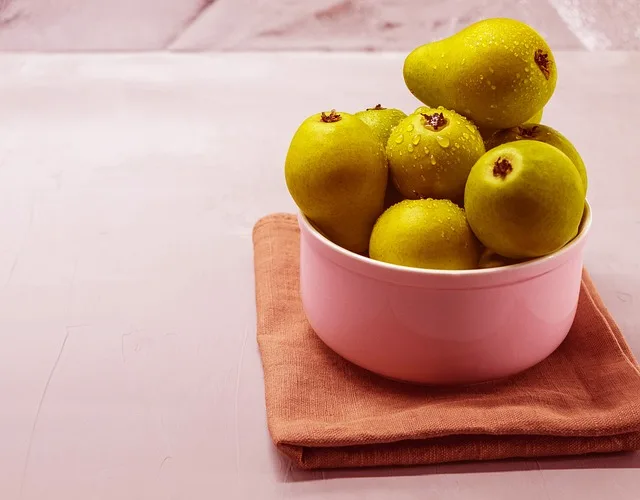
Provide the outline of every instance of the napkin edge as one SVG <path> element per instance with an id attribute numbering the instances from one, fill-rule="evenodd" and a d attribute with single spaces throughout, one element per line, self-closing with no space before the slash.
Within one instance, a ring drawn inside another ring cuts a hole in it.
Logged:
<path id="1" fill-rule="evenodd" d="M 640 431 L 597 438 L 577 438 L 573 437 L 557 440 L 553 437 L 539 436 L 540 440 L 535 442 L 535 437 L 519 435 L 513 436 L 474 436 L 472 440 L 459 436 L 451 436 L 438 440 L 431 439 L 408 442 L 390 443 L 390 450 L 376 445 L 367 445 L 347 447 L 308 447 L 277 443 L 275 448 L 290 460 L 296 468 L 303 470 L 338 469 L 352 468 L 369 469 L 381 467 L 396 467 L 425 466 L 452 463 L 466 463 L 526 459 L 539 459 L 555 457 L 568 457 L 607 455 L 625 452 L 637 452 L 640 448 Z M 445 456 L 444 448 L 448 448 L 448 456 Z"/>

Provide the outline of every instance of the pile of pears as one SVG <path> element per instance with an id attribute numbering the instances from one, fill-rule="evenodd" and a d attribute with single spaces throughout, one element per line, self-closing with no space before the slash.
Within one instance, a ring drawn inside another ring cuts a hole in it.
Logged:
<path id="1" fill-rule="evenodd" d="M 584 162 L 571 142 L 561 132 L 541 123 L 543 110 L 554 92 L 558 75 L 554 56 L 542 36 L 527 24 L 509 18 L 480 20 L 449 37 L 417 47 L 404 59 L 403 76 L 408 90 L 424 105 L 407 115 L 404 111 L 379 105 L 352 113 L 327 109 L 302 121 L 291 141 L 284 166 L 287 187 L 298 208 L 325 237 L 345 249 L 387 263 L 425 269 L 463 270 L 502 266 L 547 255 L 560 249 L 577 236 L 584 213 L 588 180 Z"/>

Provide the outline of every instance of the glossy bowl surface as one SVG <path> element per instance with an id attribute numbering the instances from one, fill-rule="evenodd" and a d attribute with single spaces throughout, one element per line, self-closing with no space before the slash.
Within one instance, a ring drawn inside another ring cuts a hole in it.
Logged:
<path id="1" fill-rule="evenodd" d="M 526 370 L 549 356 L 564 340 L 574 319 L 580 291 L 583 262 L 583 252 L 591 224 L 591 209 L 587 202 L 580 231 L 574 240 L 553 254 L 523 263 L 497 268 L 462 271 L 423 270 L 383 263 L 350 252 L 329 241 L 302 215 L 297 216 L 301 231 L 300 256 L 300 291 L 306 316 L 315 332 L 331 349 L 354 364 L 388 378 L 424 384 L 466 384 L 498 379 Z"/>

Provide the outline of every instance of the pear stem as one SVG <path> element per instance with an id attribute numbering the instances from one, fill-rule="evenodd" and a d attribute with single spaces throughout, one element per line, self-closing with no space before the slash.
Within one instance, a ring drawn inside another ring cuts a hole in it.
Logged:
<path id="1" fill-rule="evenodd" d="M 321 113 L 321 121 L 325 123 L 333 123 L 341 120 L 341 115 L 337 113 L 335 109 L 332 109 L 328 115 L 324 112 Z"/>
<path id="2" fill-rule="evenodd" d="M 509 160 L 505 158 L 499 157 L 494 164 L 493 171 L 493 177 L 499 177 L 505 179 L 510 172 L 512 172 L 513 168 Z"/>

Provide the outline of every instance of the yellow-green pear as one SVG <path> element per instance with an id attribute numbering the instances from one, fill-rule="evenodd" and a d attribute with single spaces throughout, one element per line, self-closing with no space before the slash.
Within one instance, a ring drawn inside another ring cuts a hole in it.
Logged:
<path id="1" fill-rule="evenodd" d="M 406 118 L 406 114 L 401 110 L 394 108 L 386 108 L 378 103 L 375 107 L 356 112 L 355 115 L 368 125 L 370 126 L 374 133 L 380 140 L 385 145 L 392 131 L 402 119 Z"/>
<path id="2" fill-rule="evenodd" d="M 532 123 L 528 123 L 519 126 L 494 132 L 485 143 L 487 150 L 504 143 L 526 139 L 531 140 L 541 141 L 556 147 L 566 154 L 572 161 L 577 169 L 587 192 L 588 188 L 588 179 L 586 167 L 578 151 L 568 139 L 556 129 L 546 125 Z"/>
<path id="3" fill-rule="evenodd" d="M 386 159 L 382 145 L 369 126 L 354 115 L 333 110 L 312 115 L 303 121 L 294 134 L 286 156 L 284 172 L 287 188 L 298 207 L 327 238 L 346 249 L 361 254 L 367 251 L 372 228 L 376 220 L 383 211 L 388 172 Z"/>
<path id="4" fill-rule="evenodd" d="M 466 185 L 464 203 L 468 221 L 473 231 L 483 245 L 500 255 L 512 259 L 532 258 L 549 254 L 561 248 L 577 235 L 585 207 L 585 190 L 579 174 L 569 157 L 557 148 L 546 143 L 532 140 L 521 140 L 500 145 L 485 153 L 472 168 Z"/>
<path id="5" fill-rule="evenodd" d="M 403 71 L 405 82 L 412 94 L 425 104 L 432 107 L 440 105 L 469 117 L 478 127 L 495 128 L 506 128 L 522 124 L 542 109 L 551 97 L 556 87 L 557 69 L 551 49 L 539 33 L 523 22 L 506 18 L 492 18 L 477 22 L 444 39 L 428 43 L 414 49 L 405 59 Z"/>
<path id="6" fill-rule="evenodd" d="M 447 199 L 462 204 L 464 193 L 464 188 L 469 172 L 476 161 L 485 152 L 484 143 L 476 126 L 463 116 L 441 107 L 431 108 L 423 106 L 400 122 L 389 137 L 386 150 L 392 182 L 404 197 L 410 199 L 428 198 Z"/>
<path id="7" fill-rule="evenodd" d="M 477 267 L 481 247 L 468 224 L 463 209 L 449 200 L 419 199 L 421 200 L 404 200 L 387 209 L 379 218 L 372 231 L 369 252 L 372 259 L 388 263 L 410 267 L 433 269 L 455 270 L 472 269 Z"/>
<path id="8" fill-rule="evenodd" d="M 354 113 L 355 115 L 368 125 L 384 146 L 386 145 L 389 136 L 398 123 L 407 116 L 403 111 L 395 108 L 386 108 L 379 104 L 374 107 Z M 392 182 L 388 180 L 386 190 L 384 207 L 386 208 L 404 199 L 404 196 L 400 193 Z"/>

